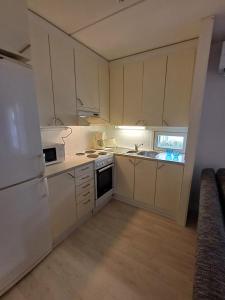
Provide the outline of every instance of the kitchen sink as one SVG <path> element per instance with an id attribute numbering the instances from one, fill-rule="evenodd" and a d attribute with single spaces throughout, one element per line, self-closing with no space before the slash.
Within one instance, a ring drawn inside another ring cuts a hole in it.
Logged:
<path id="1" fill-rule="evenodd" d="M 155 151 L 141 151 L 136 154 L 138 155 L 143 156 L 151 158 L 155 158 L 159 153 Z"/>

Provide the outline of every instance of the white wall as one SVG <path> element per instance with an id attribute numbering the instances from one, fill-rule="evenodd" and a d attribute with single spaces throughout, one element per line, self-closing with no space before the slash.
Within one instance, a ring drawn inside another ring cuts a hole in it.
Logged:
<path id="1" fill-rule="evenodd" d="M 210 55 L 205 94 L 200 125 L 200 132 L 198 142 L 195 166 L 192 183 L 191 198 L 191 209 L 197 208 L 198 202 L 200 182 L 200 177 L 202 169 L 207 168 L 212 168 L 217 169 L 225 166 L 225 77 L 218 73 L 218 68 L 221 49 L 221 43 L 212 44 Z"/>
<path id="2" fill-rule="evenodd" d="M 94 132 L 99 131 L 104 131 L 106 127 L 100 126 L 72 126 L 67 129 L 63 128 L 52 127 L 48 128 L 41 128 L 42 143 L 45 144 L 59 143 L 63 143 L 62 137 L 64 137 L 68 135 L 71 131 L 72 129 L 72 132 L 68 137 L 64 139 L 65 143 L 65 152 L 67 158 L 71 157 L 72 156 L 77 152 L 81 152 L 89 148 L 92 148 L 92 143 Z"/>

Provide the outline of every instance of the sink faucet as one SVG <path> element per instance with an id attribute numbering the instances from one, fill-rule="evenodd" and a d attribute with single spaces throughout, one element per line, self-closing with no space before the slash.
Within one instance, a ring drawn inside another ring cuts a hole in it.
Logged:
<path id="1" fill-rule="evenodd" d="M 137 151 L 139 151 L 139 147 L 143 146 L 143 144 L 136 144 L 134 145 L 135 147 L 135 151 L 139 152 Z"/>

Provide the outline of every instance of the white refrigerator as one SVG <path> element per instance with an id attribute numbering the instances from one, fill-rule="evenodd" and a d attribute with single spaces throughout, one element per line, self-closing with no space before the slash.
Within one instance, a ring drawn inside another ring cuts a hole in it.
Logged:
<path id="1" fill-rule="evenodd" d="M 28 272 L 42 259 L 48 254 L 52 247 L 49 222 L 48 192 L 46 179 L 44 179 L 44 168 L 38 115 L 32 69 L 28 66 L 0 55 L 0 295 L 20 279 Z"/>

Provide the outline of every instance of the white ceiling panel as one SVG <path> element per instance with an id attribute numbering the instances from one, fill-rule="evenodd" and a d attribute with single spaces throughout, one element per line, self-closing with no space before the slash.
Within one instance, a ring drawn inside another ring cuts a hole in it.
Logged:
<path id="1" fill-rule="evenodd" d="M 116 0 L 27 0 L 31 9 L 54 24 L 74 37 L 103 56 L 110 60 L 146 50 L 178 42 L 198 36 L 201 19 L 210 15 L 225 13 L 225 0 L 142 0 L 144 1 L 127 0 L 120 2 Z"/>
<path id="2" fill-rule="evenodd" d="M 45 18 L 62 29 L 66 32 L 70 34 L 75 32 L 80 29 L 96 22 L 120 10 L 133 5 L 140 2 L 143 2 L 143 0 L 126 0 L 122 1 L 116 0 L 27 0 L 29 8 L 33 11 L 37 13 Z"/>
<path id="3" fill-rule="evenodd" d="M 103 21 L 75 34 L 74 37 L 81 41 L 105 57 L 110 60 L 138 52 L 192 38 L 198 36 L 201 19 L 212 14 L 225 12 L 225 0 L 169 0 L 149 0 L 135 7 L 129 9 Z"/>

